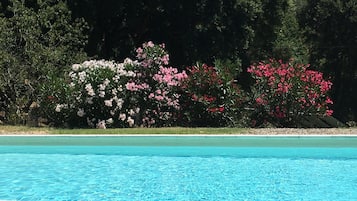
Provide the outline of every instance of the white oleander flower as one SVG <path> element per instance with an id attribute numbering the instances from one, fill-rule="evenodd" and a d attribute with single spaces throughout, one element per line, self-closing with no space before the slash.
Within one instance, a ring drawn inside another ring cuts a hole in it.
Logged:
<path id="1" fill-rule="evenodd" d="M 116 97 L 114 97 L 114 101 L 115 100 L 117 104 L 117 108 L 120 110 L 122 108 L 124 101 L 124 100 L 120 98 L 120 99 Z"/>
<path id="2" fill-rule="evenodd" d="M 70 74 L 69 75 L 72 80 L 76 78 L 77 76 L 77 74 L 72 71 L 68 73 Z"/>
<path id="3" fill-rule="evenodd" d="M 108 86 L 110 82 L 110 80 L 106 78 L 103 83 L 105 86 Z"/>
<path id="4" fill-rule="evenodd" d="M 99 84 L 98 86 L 99 90 L 100 90 L 104 91 L 106 87 L 107 86 L 103 84 Z"/>
<path id="5" fill-rule="evenodd" d="M 91 98 L 86 98 L 86 103 L 91 104 L 93 104 L 93 97 L 89 97 Z"/>
<path id="6" fill-rule="evenodd" d="M 114 122 L 112 118 L 110 118 L 106 120 L 107 125 L 108 124 L 112 124 Z"/>
<path id="7" fill-rule="evenodd" d="M 104 98 L 105 96 L 105 91 L 99 91 L 99 95 L 97 96 Z"/>
<path id="8" fill-rule="evenodd" d="M 120 92 L 124 91 L 123 90 L 123 86 L 121 85 L 116 89 Z"/>
<path id="9" fill-rule="evenodd" d="M 98 129 L 106 129 L 106 125 L 105 121 L 100 121 L 100 119 L 96 126 Z"/>
<path id="10" fill-rule="evenodd" d="M 80 69 L 81 65 L 79 64 L 73 64 L 72 67 L 73 72 L 74 71 L 78 71 Z"/>
<path id="11" fill-rule="evenodd" d="M 105 105 L 108 107 L 112 107 L 113 106 L 112 103 L 113 100 L 111 99 L 109 100 L 104 100 Z"/>
<path id="12" fill-rule="evenodd" d="M 116 91 L 118 90 L 114 88 L 113 90 L 112 88 L 112 95 L 116 96 L 118 91 Z"/>
<path id="13" fill-rule="evenodd" d="M 116 83 L 120 80 L 120 76 L 118 75 L 116 75 L 112 78 L 115 83 Z"/>
<path id="14" fill-rule="evenodd" d="M 139 113 L 140 112 L 140 108 L 138 106 L 135 110 L 136 113 Z"/>
<path id="15" fill-rule="evenodd" d="M 94 119 L 90 120 L 87 116 L 87 123 L 90 127 L 94 127 L 93 120 Z"/>
<path id="16" fill-rule="evenodd" d="M 85 80 L 86 76 L 86 72 L 84 71 L 78 73 L 79 81 L 83 83 Z"/>
<path id="17" fill-rule="evenodd" d="M 85 88 L 89 96 L 94 96 L 95 94 L 95 93 L 93 89 L 91 84 L 89 83 L 85 85 Z"/>
<path id="18" fill-rule="evenodd" d="M 83 117 L 85 114 L 84 109 L 80 108 L 79 109 L 77 112 L 77 114 L 79 117 Z"/>
<path id="19" fill-rule="evenodd" d="M 57 112 L 61 112 L 62 106 L 59 104 L 57 104 L 55 110 Z"/>
<path id="20" fill-rule="evenodd" d="M 132 116 L 135 115 L 135 111 L 132 109 L 130 109 L 128 113 L 128 114 Z"/>
<path id="21" fill-rule="evenodd" d="M 124 121 L 126 118 L 126 114 L 122 113 L 119 115 L 119 119 L 122 121 Z"/>
<path id="22" fill-rule="evenodd" d="M 124 58 L 124 65 L 129 64 L 129 65 L 133 64 L 133 62 L 130 58 L 126 58 L 125 60 Z"/>
<path id="23" fill-rule="evenodd" d="M 127 121 L 130 127 L 132 127 L 134 124 L 134 119 L 133 119 L 130 117 L 128 117 Z"/>

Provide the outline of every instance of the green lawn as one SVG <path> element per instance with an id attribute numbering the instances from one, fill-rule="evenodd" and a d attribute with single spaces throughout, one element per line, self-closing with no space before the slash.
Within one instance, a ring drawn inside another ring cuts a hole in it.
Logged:
<path id="1" fill-rule="evenodd" d="M 196 128 L 174 127 L 166 127 L 164 128 L 131 128 L 109 129 L 55 129 L 50 132 L 53 134 L 238 134 L 244 131 L 246 129 L 240 128 L 206 128 L 208 127 L 202 128 Z"/>
<path id="2" fill-rule="evenodd" d="M 0 125 L 0 134 L 10 133 L 19 134 L 77 134 L 81 135 L 86 134 L 238 134 L 247 130 L 244 128 L 230 128 L 226 127 L 222 128 L 211 128 L 207 127 L 201 128 L 172 127 L 158 128 L 127 128 L 105 129 L 71 129 L 49 128 L 42 128 L 22 126 L 18 126 Z"/>

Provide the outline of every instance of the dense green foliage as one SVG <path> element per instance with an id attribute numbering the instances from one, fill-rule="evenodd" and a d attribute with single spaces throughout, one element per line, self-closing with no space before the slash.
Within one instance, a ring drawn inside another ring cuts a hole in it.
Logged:
<path id="1" fill-rule="evenodd" d="M 108 59 L 123 60 L 126 54 L 144 41 L 150 40 L 167 43 L 169 52 L 175 53 L 170 60 L 176 66 L 182 66 L 195 63 L 195 61 L 204 61 L 212 63 L 216 59 L 229 59 L 243 58 L 245 63 L 249 63 L 252 58 L 272 56 L 273 45 L 278 33 L 282 26 L 282 18 L 289 7 L 286 0 L 258 0 L 254 1 L 246 0 L 222 0 L 214 1 L 200 0 L 177 2 L 170 2 L 162 0 L 156 0 L 148 2 L 135 0 L 130 1 L 120 0 L 101 1 L 97 0 L 88 0 L 84 1 L 73 1 L 69 2 L 75 16 L 85 18 L 91 27 L 88 50 L 90 55 Z"/>
<path id="2" fill-rule="evenodd" d="M 53 88 L 61 88 L 61 77 L 69 64 L 83 62 L 83 51 L 92 58 L 122 61 L 129 55 L 135 54 L 134 49 L 144 42 L 152 40 L 157 43 L 166 43 L 172 65 L 182 70 L 199 62 L 211 65 L 216 61 L 225 61 L 238 83 L 245 90 L 249 92 L 254 83 L 246 68 L 255 62 L 274 58 L 286 61 L 292 58 L 301 63 L 311 63 L 314 70 L 322 71 L 327 78 L 332 80 L 332 95 L 334 115 L 343 121 L 356 120 L 357 84 L 357 36 L 357 4 L 355 0 L 253 0 L 215 0 L 172 1 L 156 0 L 149 1 L 129 0 L 80 0 L 67 1 L 55 0 L 1 0 L 0 9 L 0 99 L 0 111 L 6 111 L 6 122 L 11 119 L 9 115 L 20 116 L 28 111 L 31 103 L 38 100 L 38 86 L 45 82 L 50 74 L 60 77 Z"/>
<path id="3" fill-rule="evenodd" d="M 182 87 L 183 95 L 181 99 L 183 118 L 183 122 L 190 126 L 224 126 L 228 125 L 233 126 L 241 126 L 245 125 L 243 119 L 244 119 L 242 113 L 245 101 L 246 102 L 244 93 L 235 82 L 234 78 L 234 74 L 227 69 L 225 63 L 220 62 L 216 62 L 216 66 L 209 66 L 205 64 L 188 67 L 187 70 L 188 77 L 183 82 Z"/>
<path id="4" fill-rule="evenodd" d="M 64 2 L 55 0 L 41 1 L 28 5 L 18 0 L 11 0 L 7 7 L 2 6 L 3 12 L 0 21 L 0 96 L 1 100 L 0 105 L 0 111 L 4 111 L 7 115 L 5 120 L 10 123 L 18 123 L 25 120 L 31 104 L 39 99 L 39 86 L 46 81 L 49 76 L 55 76 L 64 71 L 66 67 L 75 62 L 84 58 L 85 55 L 83 51 L 86 41 L 86 36 L 82 33 L 85 28 L 85 22 L 82 20 L 73 21 L 67 6 Z"/>
<path id="5" fill-rule="evenodd" d="M 307 41 L 310 48 L 310 63 L 329 76 L 334 84 L 332 97 L 334 101 L 335 116 L 343 121 L 352 120 L 356 121 L 357 115 L 357 56 L 357 2 L 354 0 L 314 0 L 307 3 L 300 13 L 300 17 L 301 25 L 305 28 Z"/>

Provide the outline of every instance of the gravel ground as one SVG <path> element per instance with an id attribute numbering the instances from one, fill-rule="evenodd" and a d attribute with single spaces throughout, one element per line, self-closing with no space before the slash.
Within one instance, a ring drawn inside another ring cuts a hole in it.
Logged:
<path id="1" fill-rule="evenodd" d="M 248 129 L 246 133 L 243 134 L 258 135 L 357 135 L 357 128 L 326 128 L 320 129 L 316 128 L 310 129 L 306 129 L 286 128 L 264 128 L 260 129 Z"/>

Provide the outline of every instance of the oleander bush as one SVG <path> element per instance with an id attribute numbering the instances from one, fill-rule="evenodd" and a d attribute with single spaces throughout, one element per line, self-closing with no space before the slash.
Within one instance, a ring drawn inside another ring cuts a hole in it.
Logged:
<path id="1" fill-rule="evenodd" d="M 156 45 L 150 41 L 145 43 L 140 47 L 136 49 L 137 54 L 137 58 L 140 64 L 135 70 L 137 77 L 128 84 L 139 85 L 144 85 L 149 87 L 143 90 L 127 89 L 138 97 L 137 100 L 139 105 L 141 105 L 142 112 L 140 114 L 140 121 L 142 126 L 169 126 L 177 124 L 181 107 L 180 100 L 180 95 L 179 91 L 182 80 L 186 78 L 187 76 L 185 71 L 180 72 L 177 68 L 169 66 L 169 55 L 165 49 L 165 44 Z"/>
<path id="2" fill-rule="evenodd" d="M 300 117 L 313 115 L 328 116 L 332 115 L 333 111 L 329 108 L 333 103 L 329 96 L 327 95 L 333 84 L 329 81 L 324 79 L 322 73 L 314 70 L 309 70 L 310 66 L 308 65 L 297 63 L 292 60 L 286 63 L 285 63 L 280 60 L 271 59 L 265 62 L 260 62 L 254 65 L 251 65 L 248 69 L 255 81 L 255 83 L 252 88 L 252 105 L 254 109 L 252 120 L 254 125 L 261 124 L 263 120 L 272 122 L 278 126 L 293 126 L 297 124 Z"/>
<path id="3" fill-rule="evenodd" d="M 242 117 L 241 115 L 243 103 L 245 100 L 243 91 L 239 87 L 234 81 L 234 79 L 231 75 L 222 69 L 222 71 L 215 67 L 204 64 L 197 64 L 196 66 L 188 67 L 187 69 L 188 77 L 183 81 L 182 89 L 184 93 L 183 108 L 182 112 L 188 125 L 193 126 L 232 126 L 236 125 Z"/>
<path id="4" fill-rule="evenodd" d="M 169 55 L 166 51 L 164 44 L 157 45 L 150 41 L 136 49 L 136 60 L 126 59 L 121 63 L 103 60 L 91 60 L 78 64 L 73 64 L 71 69 L 64 78 L 53 76 L 47 84 L 43 85 L 41 89 L 43 96 L 41 106 L 44 115 L 56 125 L 75 127 L 154 127 L 178 125 L 183 126 L 259 126 L 268 121 L 276 126 L 296 126 L 299 118 L 313 115 L 328 116 L 334 112 L 330 109 L 332 102 L 327 94 L 331 88 L 332 83 L 324 79 L 322 73 L 309 69 L 309 65 L 301 64 L 293 61 L 285 62 L 272 59 L 252 65 L 247 69 L 255 82 L 249 94 L 242 90 L 235 79 L 238 71 L 229 64 L 222 62 L 216 62 L 216 66 L 210 66 L 206 64 L 199 64 L 192 66 L 181 72 L 176 68 L 169 66 Z"/>

